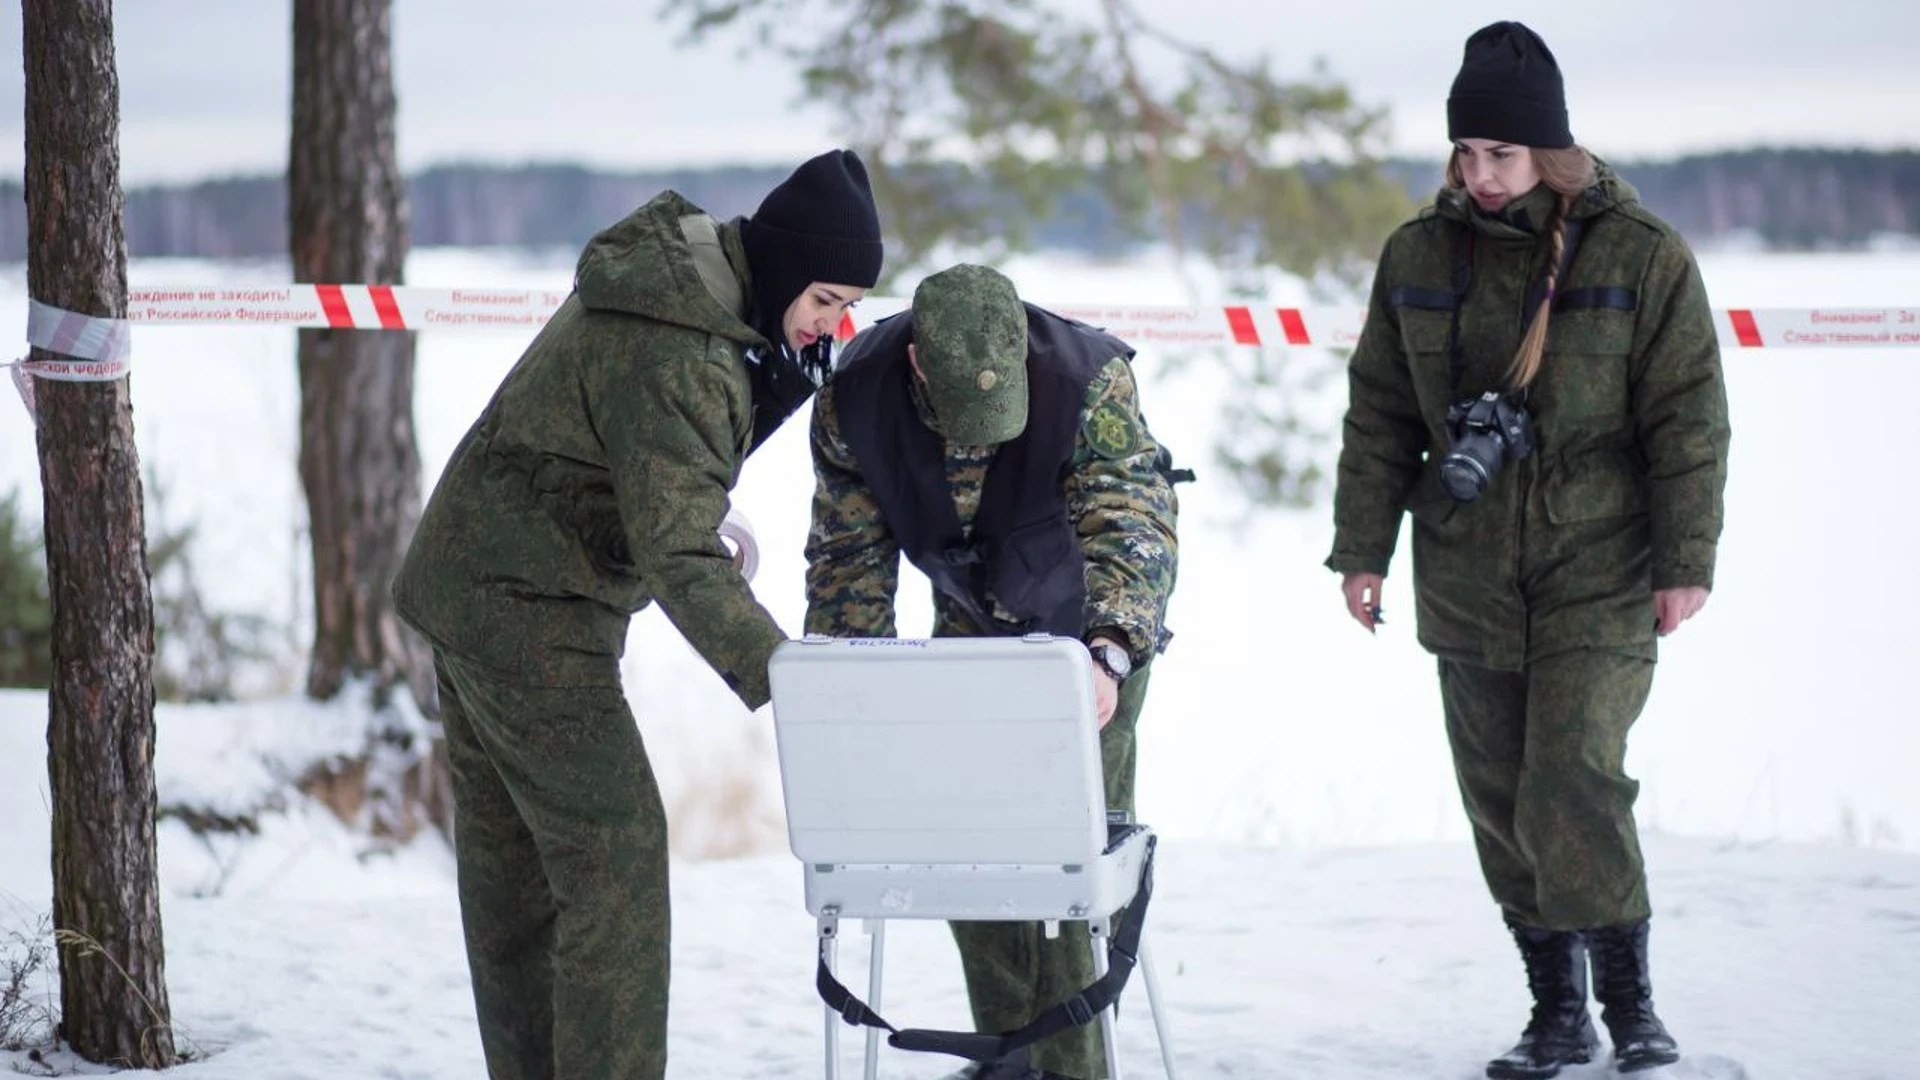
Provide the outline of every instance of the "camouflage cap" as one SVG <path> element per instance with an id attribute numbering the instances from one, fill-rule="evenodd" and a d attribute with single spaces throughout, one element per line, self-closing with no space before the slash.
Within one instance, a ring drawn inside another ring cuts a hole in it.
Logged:
<path id="1" fill-rule="evenodd" d="M 925 278 L 916 289 L 912 303 L 916 360 L 925 379 L 928 402 L 944 436 L 965 446 L 1003 443 L 1023 432 L 1028 416 L 1027 313 L 1011 282 L 1002 274 L 983 266 L 960 264 Z"/>

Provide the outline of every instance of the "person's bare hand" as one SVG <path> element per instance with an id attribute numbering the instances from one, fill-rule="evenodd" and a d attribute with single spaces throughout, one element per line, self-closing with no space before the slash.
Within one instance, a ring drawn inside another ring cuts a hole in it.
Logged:
<path id="1" fill-rule="evenodd" d="M 1381 615 L 1380 601 L 1384 578 L 1377 574 L 1353 572 L 1343 574 L 1342 589 L 1350 615 L 1371 633 L 1385 621 Z"/>
<path id="2" fill-rule="evenodd" d="M 1656 629 L 1660 636 L 1671 634 L 1683 623 L 1701 610 L 1707 602 L 1710 590 L 1697 586 L 1686 586 L 1675 588 L 1656 590 L 1654 594 L 1657 620 Z"/>
<path id="3" fill-rule="evenodd" d="M 1095 664 L 1094 673 L 1094 685 L 1098 725 L 1102 730 L 1110 722 L 1117 707 L 1119 684 L 1106 672 Z"/>
<path id="4" fill-rule="evenodd" d="M 1102 730 L 1110 722 L 1117 707 L 1119 688 L 1119 682 L 1097 663 L 1092 665 L 1098 725 Z M 1106 642 L 1124 650 L 1125 646 L 1109 637 L 1101 636 L 1093 639 L 1089 644 L 1095 645 Z"/>

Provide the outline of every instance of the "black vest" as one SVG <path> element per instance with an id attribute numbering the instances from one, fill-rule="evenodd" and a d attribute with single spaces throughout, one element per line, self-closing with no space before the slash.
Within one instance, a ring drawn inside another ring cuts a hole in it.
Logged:
<path id="1" fill-rule="evenodd" d="M 1133 358 L 1133 349 L 1108 334 L 1028 304 L 1029 421 L 1019 436 L 999 446 L 987 475 L 970 537 L 964 531 L 944 474 L 944 439 L 920 421 L 909 387 L 913 376 L 906 352 L 913 330 L 910 311 L 878 322 L 846 348 L 834 385 L 841 431 L 902 552 L 985 633 L 1010 634 L 1041 631 L 1077 639 L 1085 630 L 1084 562 L 1063 492 L 1089 383 L 1114 356 Z M 990 599 L 1019 621 L 994 618 Z"/>

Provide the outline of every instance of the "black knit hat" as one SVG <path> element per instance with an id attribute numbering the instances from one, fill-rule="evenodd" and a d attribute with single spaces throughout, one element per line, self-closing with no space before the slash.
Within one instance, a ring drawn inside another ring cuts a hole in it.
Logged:
<path id="1" fill-rule="evenodd" d="M 753 280 L 758 322 L 777 326 L 787 307 L 811 282 L 870 288 L 878 281 L 883 255 L 879 221 L 866 169 L 855 152 L 835 149 L 806 161 L 767 195 L 753 215 L 743 223 L 742 237 Z"/>
<path id="2" fill-rule="evenodd" d="M 1526 147 L 1561 148 L 1573 146 L 1561 72 L 1551 51 L 1537 34 L 1519 22 L 1501 21 L 1478 30 L 1466 42 L 1462 67 L 1453 83 L 1447 104 L 1449 141 L 1478 137 Z"/>

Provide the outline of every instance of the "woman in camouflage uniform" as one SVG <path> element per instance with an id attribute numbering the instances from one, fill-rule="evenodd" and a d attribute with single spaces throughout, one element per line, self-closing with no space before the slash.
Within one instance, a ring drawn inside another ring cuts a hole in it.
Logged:
<path id="1" fill-rule="evenodd" d="M 1677 1046 L 1653 1010 L 1646 949 L 1650 908 L 1632 808 L 1638 785 L 1623 771 L 1627 734 L 1650 692 L 1657 636 L 1672 632 L 1706 603 L 1721 524 L 1729 430 L 1716 334 L 1695 260 L 1678 234 L 1639 204 L 1634 189 L 1572 140 L 1559 70 L 1544 42 L 1519 23 L 1496 23 L 1472 35 L 1447 105 L 1452 153 L 1436 204 L 1392 234 L 1381 256 L 1363 335 L 1351 361 L 1331 558 L 1352 616 L 1371 632 L 1404 510 L 1411 513 L 1418 640 L 1436 656 L 1452 756 L 1484 875 L 1521 951 L 1535 1008 L 1518 1045 L 1487 1065 L 1490 1078 L 1548 1077 L 1599 1049 L 1588 1011 L 1588 961 L 1617 1066 L 1626 1072 L 1677 1060 Z"/>
<path id="2" fill-rule="evenodd" d="M 883 254 L 878 221 L 865 169 L 853 153 L 835 150 L 804 163 L 747 218 L 721 222 L 670 190 L 595 236 L 580 257 L 572 289 L 454 452 L 427 506 L 393 589 L 400 614 L 432 644 L 454 791 L 458 888 L 483 1048 L 491 1080 L 661 1080 L 665 1072 L 669 949 L 667 823 L 655 777 L 622 689 L 619 664 L 632 614 L 654 602 L 750 709 L 768 702 L 768 658 L 785 636 L 736 570 L 717 533 L 745 457 L 807 397 L 831 365 L 826 351 L 847 308 L 877 281 Z"/>

